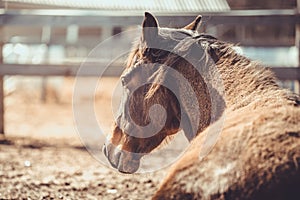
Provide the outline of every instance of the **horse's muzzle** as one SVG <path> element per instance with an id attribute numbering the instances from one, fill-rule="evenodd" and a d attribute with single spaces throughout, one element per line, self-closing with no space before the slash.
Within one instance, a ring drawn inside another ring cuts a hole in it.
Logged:
<path id="1" fill-rule="evenodd" d="M 140 158 L 142 157 L 135 153 L 125 151 L 117 148 L 111 143 L 107 143 L 103 145 L 103 152 L 105 156 L 106 156 L 112 167 L 116 168 L 119 171 L 123 173 L 127 173 L 131 174 L 136 172 L 139 168 L 140 164 Z"/>

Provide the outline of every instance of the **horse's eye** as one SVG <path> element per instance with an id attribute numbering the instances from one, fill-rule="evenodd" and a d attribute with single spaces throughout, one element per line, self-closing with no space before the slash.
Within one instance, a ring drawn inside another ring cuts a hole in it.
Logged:
<path id="1" fill-rule="evenodd" d="M 137 57 L 134 62 L 134 64 L 138 63 L 139 62 L 139 58 Z"/>
<path id="2" fill-rule="evenodd" d="M 121 82 L 122 86 L 126 86 L 127 82 L 125 77 L 121 77 Z"/>
<path id="3" fill-rule="evenodd" d="M 138 55 L 135 55 L 133 59 L 133 63 L 132 61 L 133 65 L 134 65 L 138 63 L 140 59 Z"/>

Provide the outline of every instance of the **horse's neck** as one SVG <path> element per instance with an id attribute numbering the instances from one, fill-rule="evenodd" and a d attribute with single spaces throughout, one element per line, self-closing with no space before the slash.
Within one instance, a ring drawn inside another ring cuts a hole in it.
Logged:
<path id="1" fill-rule="evenodd" d="M 273 75 L 269 70 L 256 63 L 252 62 L 248 59 L 240 55 L 236 55 L 225 58 L 222 58 L 218 61 L 217 66 L 221 77 L 223 81 L 225 96 L 226 107 L 232 110 L 235 110 L 246 106 L 252 103 L 256 103 L 260 106 L 266 106 L 272 103 L 283 101 L 286 99 L 285 91 L 279 88 Z"/>

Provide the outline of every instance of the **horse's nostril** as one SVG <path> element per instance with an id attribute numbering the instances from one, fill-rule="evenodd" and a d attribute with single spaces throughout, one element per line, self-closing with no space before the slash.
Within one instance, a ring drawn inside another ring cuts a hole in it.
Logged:
<path id="1" fill-rule="evenodd" d="M 102 149 L 102 151 L 107 158 L 107 151 L 105 143 L 104 142 Z"/>

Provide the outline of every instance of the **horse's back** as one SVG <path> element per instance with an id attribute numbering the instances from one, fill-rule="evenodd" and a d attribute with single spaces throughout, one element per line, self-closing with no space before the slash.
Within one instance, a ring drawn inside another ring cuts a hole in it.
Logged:
<path id="1" fill-rule="evenodd" d="M 300 183 L 300 128 L 299 124 L 300 120 L 300 108 L 295 106 L 287 106 L 277 107 L 270 107 L 253 110 L 246 108 L 242 111 L 232 112 L 228 112 L 225 116 L 225 122 L 219 121 L 208 128 L 194 139 L 190 147 L 180 160 L 175 164 L 153 199 L 253 199 L 257 200 L 262 199 L 300 199 L 300 193 L 299 187 Z M 204 142 L 209 134 L 215 134 L 223 124 L 224 125 L 222 130 L 214 147 L 204 159 L 199 159 L 199 155 L 203 154 L 207 149 Z"/>

